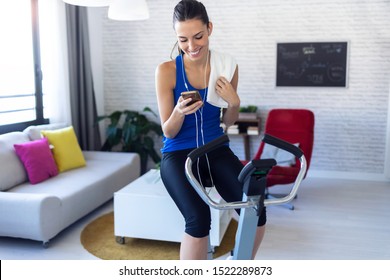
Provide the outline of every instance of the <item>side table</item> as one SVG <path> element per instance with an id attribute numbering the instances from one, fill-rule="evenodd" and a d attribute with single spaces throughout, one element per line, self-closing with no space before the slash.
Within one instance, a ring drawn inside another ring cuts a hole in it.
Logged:
<path id="1" fill-rule="evenodd" d="M 255 117 L 251 116 L 249 118 L 245 118 L 241 116 L 236 122 L 233 126 L 229 127 L 226 131 L 226 133 L 230 136 L 238 135 L 242 137 L 243 139 L 245 158 L 247 161 L 251 160 L 250 149 L 250 136 L 253 136 L 252 135 L 256 136 L 260 135 L 261 124 L 261 120 L 259 117 Z"/>
<path id="2" fill-rule="evenodd" d="M 114 193 L 114 230 L 118 243 L 124 243 L 126 237 L 149 239 L 177 242 L 181 242 L 183 235 L 185 226 L 184 219 L 166 190 L 161 180 L 159 170 L 153 169 L 118 191 Z M 211 208 L 211 221 L 210 240 L 211 246 L 219 246 L 232 217 L 232 210 L 226 210 L 222 211 Z M 210 192 L 211 197 L 218 202 L 222 199 L 213 187 Z"/>

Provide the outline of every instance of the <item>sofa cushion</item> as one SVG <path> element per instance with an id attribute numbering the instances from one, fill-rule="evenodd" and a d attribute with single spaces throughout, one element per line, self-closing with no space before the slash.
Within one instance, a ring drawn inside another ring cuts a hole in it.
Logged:
<path id="1" fill-rule="evenodd" d="M 68 127 L 56 130 L 42 130 L 41 132 L 43 136 L 48 138 L 49 143 L 54 146 L 53 151 L 54 158 L 58 168 L 59 172 L 61 172 L 72 169 L 87 165 L 77 139 L 76 135 L 72 126 Z"/>
<path id="2" fill-rule="evenodd" d="M 58 170 L 51 151 L 49 145 L 47 138 L 44 138 L 37 140 L 19 144 L 13 144 L 16 152 L 23 164 L 27 172 L 28 177 L 31 184 L 36 184 L 41 182 L 45 180 L 58 174 Z"/>
<path id="3" fill-rule="evenodd" d="M 23 132 L 27 134 L 30 140 L 37 140 L 42 138 L 43 137 L 41 133 L 42 130 L 52 130 L 64 128 L 68 126 L 66 123 L 56 123 L 52 124 L 48 124 L 32 126 L 27 127 Z"/>
<path id="4" fill-rule="evenodd" d="M 0 135 L 0 159 L 1 163 L 0 174 L 0 191 L 4 191 L 9 189 L 23 182 L 27 181 L 27 174 L 22 163 L 16 154 L 13 145 L 16 144 L 28 142 L 29 140 L 28 136 L 22 132 L 13 132 Z"/>

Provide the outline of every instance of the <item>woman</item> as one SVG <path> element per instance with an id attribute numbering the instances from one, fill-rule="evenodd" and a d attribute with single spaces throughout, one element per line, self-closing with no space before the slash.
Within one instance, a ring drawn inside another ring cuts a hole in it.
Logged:
<path id="1" fill-rule="evenodd" d="M 186 226 L 180 249 L 180 259 L 207 259 L 208 237 L 211 221 L 209 208 L 202 200 L 191 186 L 186 177 L 184 167 L 187 156 L 190 151 L 222 135 L 223 131 L 220 125 L 220 119 L 221 109 L 206 102 L 211 69 L 210 64 L 209 38 L 212 33 L 213 26 L 209 19 L 204 5 L 196 0 L 182 0 L 175 6 L 173 17 L 173 24 L 180 53 L 175 60 L 165 62 L 159 65 L 156 70 L 156 91 L 161 122 L 164 135 L 164 145 L 162 149 L 161 177 L 168 192 L 175 202 L 184 217 Z M 237 201 L 242 199 L 242 187 L 237 178 L 243 166 L 227 145 L 210 152 L 195 164 L 193 172 L 198 175 L 198 180 L 203 184 L 210 181 L 226 201 Z M 216 92 L 228 105 L 222 112 L 222 121 L 227 127 L 233 124 L 237 120 L 240 103 L 237 93 L 238 77 L 238 69 L 236 66 L 233 77 L 230 81 L 223 77 L 219 77 L 214 86 Z M 259 219 L 255 243 L 252 254 L 253 259 L 264 236 L 266 218 L 265 208 Z M 180 93 L 194 90 L 200 91 L 201 99 L 190 105 L 192 98 L 184 99 Z"/>

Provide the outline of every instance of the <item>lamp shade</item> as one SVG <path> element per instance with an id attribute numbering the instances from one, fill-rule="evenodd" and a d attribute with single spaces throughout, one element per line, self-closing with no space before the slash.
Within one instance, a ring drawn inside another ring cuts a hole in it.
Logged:
<path id="1" fill-rule="evenodd" d="M 98 7 L 109 6 L 109 4 L 113 1 L 109 0 L 63 0 L 65 3 L 78 6 L 94 7 Z"/>
<path id="2" fill-rule="evenodd" d="M 149 12 L 147 4 L 145 0 L 112 0 L 109 6 L 108 15 L 108 19 L 119 20 L 144 20 L 149 18 Z"/>

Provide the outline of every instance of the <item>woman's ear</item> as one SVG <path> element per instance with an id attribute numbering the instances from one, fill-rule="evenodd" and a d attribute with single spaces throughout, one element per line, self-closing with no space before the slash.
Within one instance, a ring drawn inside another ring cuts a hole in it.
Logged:
<path id="1" fill-rule="evenodd" d="M 213 28 L 213 26 L 212 22 L 209 22 L 208 25 L 208 35 L 210 36 L 212 32 Z"/>

